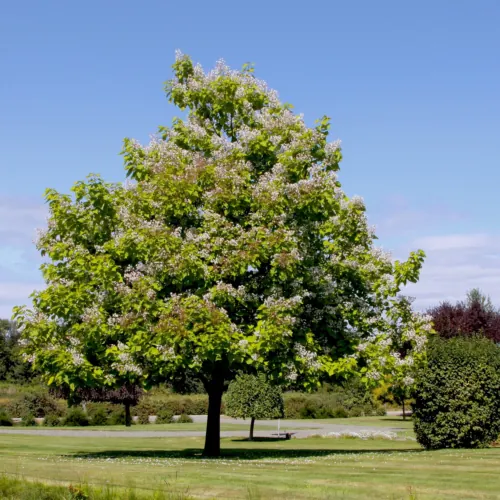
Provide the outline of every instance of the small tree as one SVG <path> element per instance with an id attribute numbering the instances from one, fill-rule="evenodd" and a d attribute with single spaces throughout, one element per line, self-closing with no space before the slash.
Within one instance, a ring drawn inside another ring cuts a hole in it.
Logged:
<path id="1" fill-rule="evenodd" d="M 125 425 L 128 427 L 132 425 L 131 406 L 137 405 L 143 394 L 143 389 L 136 385 L 125 385 L 116 389 L 104 387 L 78 387 L 73 391 L 55 390 L 54 393 L 58 395 L 69 399 L 72 404 L 81 402 L 85 403 L 90 401 L 95 402 L 106 402 L 116 404 L 123 404 L 125 412 Z"/>
<path id="2" fill-rule="evenodd" d="M 249 441 L 253 441 L 255 419 L 269 419 L 282 418 L 284 414 L 284 403 L 281 388 L 269 384 L 263 374 L 256 375 L 244 374 L 238 376 L 229 386 L 225 399 L 225 413 L 229 416 L 236 418 L 251 419 Z"/>
<path id="3" fill-rule="evenodd" d="M 37 374 L 33 372 L 28 364 L 23 362 L 20 350 L 19 341 L 19 335 L 15 323 L 6 319 L 0 319 L 0 380 L 5 380 L 16 383 L 24 383 L 33 380 Z"/>
<path id="4" fill-rule="evenodd" d="M 436 338 L 429 345 L 427 366 L 418 374 L 413 409 L 414 428 L 418 442 L 428 449 L 449 448 L 474 448 L 486 446 L 499 437 L 500 429 L 500 348 L 488 339 L 477 337 L 456 337 L 448 340 Z"/>
<path id="5" fill-rule="evenodd" d="M 476 303 L 481 305 L 482 309 L 488 312 L 498 312 L 498 311 L 493 304 L 490 296 L 486 295 L 478 288 L 474 288 L 469 290 L 466 295 L 466 299 L 467 305 L 471 306 Z"/>
<path id="6" fill-rule="evenodd" d="M 412 387 L 390 377 L 382 387 L 380 388 L 378 398 L 382 403 L 393 403 L 401 407 L 402 411 L 403 420 L 406 420 L 407 412 L 407 403 L 412 395 Z"/>

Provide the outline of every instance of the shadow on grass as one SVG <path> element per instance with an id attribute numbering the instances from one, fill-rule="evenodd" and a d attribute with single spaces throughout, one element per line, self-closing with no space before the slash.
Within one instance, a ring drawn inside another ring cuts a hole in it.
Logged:
<path id="1" fill-rule="evenodd" d="M 402 417 L 398 417 L 386 418 L 380 419 L 380 421 L 385 422 L 389 421 L 392 422 L 396 422 L 405 423 L 412 422 L 412 421 L 411 417 L 407 416 L 405 421 Z"/>
<path id="2" fill-rule="evenodd" d="M 261 442 L 283 442 L 286 440 L 282 437 L 254 437 L 251 441 L 248 437 L 246 438 L 241 437 L 243 438 L 235 438 L 230 440 L 233 442 L 246 442 L 250 443 Z"/>
<path id="3" fill-rule="evenodd" d="M 233 448 L 235 449 L 222 449 L 220 458 L 227 460 L 247 460 L 270 459 L 289 459 L 298 458 L 319 457 L 333 455 L 355 455 L 371 454 L 375 453 L 379 454 L 404 453 L 413 454 L 422 452 L 424 450 L 412 448 L 404 449 L 399 448 L 389 449 L 336 449 L 330 450 L 318 449 L 253 449 Z M 90 459 L 121 459 L 132 458 L 176 459 L 195 460 L 208 458 L 203 456 L 201 449 L 185 449 L 181 450 L 171 450 L 167 451 L 149 450 L 132 451 L 120 450 L 107 450 L 99 452 L 88 452 L 62 455 L 67 458 Z"/>

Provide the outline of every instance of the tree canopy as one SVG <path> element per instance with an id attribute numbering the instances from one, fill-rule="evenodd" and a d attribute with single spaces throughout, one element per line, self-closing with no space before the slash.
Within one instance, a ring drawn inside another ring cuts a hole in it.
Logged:
<path id="1" fill-rule="evenodd" d="M 25 383 L 35 378 L 37 374 L 33 373 L 29 365 L 23 362 L 21 354 L 21 350 L 19 344 L 19 335 L 15 323 L 6 319 L 0 319 L 0 381 L 6 380 L 10 382 Z"/>
<path id="2" fill-rule="evenodd" d="M 490 298 L 486 296 L 478 289 L 473 289 L 467 293 L 467 299 L 464 301 L 460 301 L 455 304 L 444 302 L 435 307 L 428 310 L 428 313 L 432 319 L 435 331 L 443 338 L 449 338 L 457 336 L 467 336 L 482 335 L 496 342 L 500 342 L 500 311 L 495 308 L 492 303 Z"/>
<path id="3" fill-rule="evenodd" d="M 224 401 L 225 405 L 225 414 L 234 418 L 251 419 L 251 423 L 249 439 L 253 441 L 254 421 L 260 419 L 269 419 L 282 418 L 284 415 L 284 402 L 281 388 L 277 386 L 272 386 L 267 382 L 264 374 L 255 375 L 249 374 L 243 374 L 238 376 L 230 384 Z"/>
<path id="4" fill-rule="evenodd" d="M 173 66 L 174 76 L 166 85 L 168 100 L 186 113 L 186 119 L 175 118 L 171 127 L 163 127 L 147 146 L 126 138 L 123 151 L 128 183 L 111 185 L 95 175 L 74 185 L 71 196 L 49 189 L 46 194 L 50 215 L 47 229 L 41 232 L 37 246 L 47 261 L 42 267 L 47 288 L 33 294 L 33 308 L 17 308 L 16 315 L 24 331 L 27 355 L 44 374 L 49 384 L 77 387 L 144 385 L 167 381 L 178 372 L 190 369 L 202 380 L 210 397 L 205 454 L 219 455 L 220 405 L 225 386 L 238 372 L 262 370 L 272 383 L 299 383 L 307 389 L 316 386 L 321 375 L 340 375 L 357 370 L 368 380 L 377 380 L 383 371 L 405 363 L 410 365 L 421 356 L 429 324 L 426 317 L 409 311 L 397 296 L 404 284 L 417 281 L 424 252 L 412 252 L 406 262 L 395 261 L 374 244 L 376 238 L 366 219 L 364 201 L 359 197 L 347 198 L 337 177 L 341 158 L 339 142 L 327 142 L 330 123 L 326 116 L 312 128 L 256 76 L 248 64 L 240 72 L 229 69 L 222 60 L 208 73 L 180 52 Z M 392 345 L 394 331 L 413 347 L 413 355 L 402 360 Z"/>

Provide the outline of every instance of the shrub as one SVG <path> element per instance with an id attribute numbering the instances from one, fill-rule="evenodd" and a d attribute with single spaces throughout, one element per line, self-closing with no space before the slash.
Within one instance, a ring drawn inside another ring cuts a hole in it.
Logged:
<path id="1" fill-rule="evenodd" d="M 337 407 L 339 408 L 334 409 L 332 416 L 334 418 L 347 418 L 349 417 L 349 413 L 346 409 L 342 407 Z"/>
<path id="2" fill-rule="evenodd" d="M 64 419 L 62 425 L 67 426 L 89 426 L 89 419 L 86 413 L 82 409 L 78 407 L 74 407 L 69 410 L 66 417 Z"/>
<path id="3" fill-rule="evenodd" d="M 155 423 L 158 424 L 165 424 L 172 423 L 173 421 L 173 415 L 172 411 L 168 408 L 160 408 L 156 413 L 157 418 Z"/>
<path id="4" fill-rule="evenodd" d="M 176 423 L 193 423 L 193 420 L 189 415 L 185 414 L 181 414 L 177 420 L 176 419 Z"/>
<path id="5" fill-rule="evenodd" d="M 149 424 L 149 416 L 156 415 L 159 409 L 159 403 L 147 397 L 142 399 L 139 403 L 133 410 L 134 415 L 138 417 L 138 422 L 141 424 Z"/>
<path id="6" fill-rule="evenodd" d="M 137 406 L 132 409 L 133 415 L 138 417 L 139 424 L 145 424 L 149 423 L 149 416 L 159 416 L 160 413 L 166 410 L 167 414 L 176 415 L 186 414 L 189 415 L 207 414 L 208 408 L 208 395 L 198 394 L 188 396 L 168 393 L 164 390 L 152 390 L 151 393 L 140 400 Z"/>
<path id="7" fill-rule="evenodd" d="M 8 403 L 7 408 L 8 412 L 15 417 L 23 418 L 25 416 L 32 415 L 37 418 L 42 418 L 49 414 L 63 416 L 65 410 L 63 404 L 52 396 L 44 389 L 40 389 L 22 393 L 21 392 L 20 396 Z"/>
<path id="8" fill-rule="evenodd" d="M 92 425 L 97 426 L 105 425 L 109 425 L 109 418 L 107 412 L 103 409 L 99 409 L 94 412 L 92 416 L 89 415 L 91 422 Z"/>
<path id="9" fill-rule="evenodd" d="M 349 412 L 349 417 L 361 417 L 365 415 L 364 412 L 363 407 L 359 406 L 354 406 Z"/>
<path id="10" fill-rule="evenodd" d="M 49 414 L 45 416 L 43 424 L 44 426 L 51 427 L 60 426 L 61 424 L 61 418 L 58 416 L 53 414 Z"/>
<path id="11" fill-rule="evenodd" d="M 115 410 L 109 415 L 108 420 L 108 425 L 125 425 L 125 410 L 122 406 L 121 408 Z"/>
<path id="12" fill-rule="evenodd" d="M 382 410 L 380 404 L 376 402 L 373 395 L 359 379 L 355 378 L 341 385 L 334 385 L 324 384 L 321 390 L 315 393 L 309 394 L 290 392 L 284 394 L 285 408 L 285 417 L 293 419 L 302 418 L 345 418 L 351 416 L 373 415 L 379 412 L 385 414 L 385 410 Z"/>
<path id="13" fill-rule="evenodd" d="M 292 419 L 302 418 L 301 415 L 301 410 L 305 405 L 307 398 L 305 394 L 295 393 L 284 393 L 285 413 L 285 418 Z"/>
<path id="14" fill-rule="evenodd" d="M 0 426 L 13 426 L 12 418 L 6 413 L 2 411 L 0 411 Z"/>
<path id="15" fill-rule="evenodd" d="M 27 413 L 29 414 L 26 414 L 21 417 L 22 419 L 21 425 L 24 426 L 36 426 L 37 424 L 34 416 L 35 415 Z"/>
<path id="16" fill-rule="evenodd" d="M 120 408 L 120 405 L 104 402 L 85 402 L 85 408 L 86 412 L 89 418 L 93 419 L 96 414 L 105 414 L 107 418 L 112 412 Z"/>
<path id="17" fill-rule="evenodd" d="M 189 395 L 191 396 L 184 395 L 172 394 L 156 399 L 153 395 L 151 399 L 162 407 L 167 408 L 171 411 L 173 415 L 179 415 L 184 413 L 191 415 L 207 414 L 208 408 L 208 395 Z"/>
<path id="18" fill-rule="evenodd" d="M 427 449 L 452 448 L 472 448 L 483 447 L 497 439 L 500 433 L 500 349 L 492 342 L 484 338 L 458 338 L 447 340 L 436 338 L 429 345 L 427 367 L 421 370 L 417 379 L 413 412 L 414 428 L 418 442 Z"/>

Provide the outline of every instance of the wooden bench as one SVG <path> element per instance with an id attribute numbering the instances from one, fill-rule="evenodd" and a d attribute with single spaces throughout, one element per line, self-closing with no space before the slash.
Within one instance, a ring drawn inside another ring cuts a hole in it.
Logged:
<path id="1" fill-rule="evenodd" d="M 282 437 L 286 440 L 290 440 L 292 436 L 295 433 L 287 432 L 282 432 L 278 433 L 274 433 L 272 434 L 273 436 Z"/>

